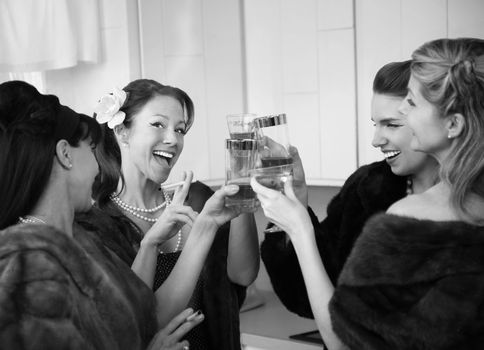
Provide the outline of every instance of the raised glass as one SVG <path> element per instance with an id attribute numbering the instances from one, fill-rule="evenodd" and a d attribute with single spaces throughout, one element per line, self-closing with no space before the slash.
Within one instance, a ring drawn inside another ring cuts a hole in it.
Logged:
<path id="1" fill-rule="evenodd" d="M 250 171 L 254 169 L 257 155 L 257 141 L 253 139 L 226 139 L 226 184 L 235 184 L 239 186 L 239 191 L 234 195 L 226 198 L 226 206 L 237 206 L 244 212 L 253 212 L 257 205 L 257 201 L 256 196 L 250 185 Z"/>
<path id="2" fill-rule="evenodd" d="M 287 119 L 286 114 L 278 114 L 261 117 L 255 119 L 255 124 L 257 131 L 259 142 L 259 147 L 260 167 L 266 167 L 275 166 L 288 164 L 292 164 L 292 158 L 289 152 L 289 135 L 287 125 Z"/>
<path id="3" fill-rule="evenodd" d="M 232 139 L 256 139 L 256 131 L 254 121 L 258 115 L 246 113 L 242 113 L 240 114 L 235 114 L 227 115 L 227 121 L 230 137 Z"/>

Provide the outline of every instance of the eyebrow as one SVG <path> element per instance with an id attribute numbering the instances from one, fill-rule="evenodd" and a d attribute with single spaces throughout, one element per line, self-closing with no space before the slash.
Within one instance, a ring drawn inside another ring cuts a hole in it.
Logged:
<path id="1" fill-rule="evenodd" d="M 390 118 L 385 118 L 378 121 L 378 123 L 387 123 L 396 121 L 400 121 L 403 119 L 399 118 L 394 118 L 388 117 Z M 373 118 L 370 119 L 374 122 L 375 122 Z"/>
<path id="2" fill-rule="evenodd" d="M 170 119 L 170 117 L 166 115 L 161 114 L 157 113 L 159 114 L 154 114 L 151 116 L 157 117 L 161 117 L 166 119 Z M 182 124 L 185 126 L 187 125 L 186 121 L 184 120 L 182 120 L 178 122 L 177 125 Z"/>
<path id="3" fill-rule="evenodd" d="M 414 97 L 415 95 L 410 87 L 407 87 L 407 93 L 409 93 L 413 95 Z"/>

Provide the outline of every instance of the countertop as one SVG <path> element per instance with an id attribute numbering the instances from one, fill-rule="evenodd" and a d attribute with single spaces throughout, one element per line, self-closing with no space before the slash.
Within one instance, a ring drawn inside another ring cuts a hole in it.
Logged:
<path id="1" fill-rule="evenodd" d="M 248 349 L 287 350 L 320 350 L 324 347 L 318 344 L 289 339 L 290 335 L 312 331 L 317 329 L 316 325 L 314 320 L 303 318 L 289 311 L 284 307 L 275 294 L 271 292 L 259 291 L 260 296 L 264 301 L 264 305 L 251 310 L 240 313 L 241 337 L 241 343 Z"/>

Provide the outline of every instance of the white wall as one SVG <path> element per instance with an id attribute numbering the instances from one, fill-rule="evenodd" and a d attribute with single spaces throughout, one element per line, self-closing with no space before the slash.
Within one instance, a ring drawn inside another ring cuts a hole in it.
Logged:
<path id="1" fill-rule="evenodd" d="M 81 64 L 72 68 L 48 71 L 45 76 L 46 92 L 57 95 L 62 103 L 69 106 L 79 112 L 92 115 L 94 107 L 101 96 L 112 91 L 114 87 L 123 87 L 132 80 L 140 77 L 140 67 L 137 12 L 137 0 L 100 0 L 102 48 L 102 64 Z"/>
<path id="2" fill-rule="evenodd" d="M 412 51 L 429 40 L 448 37 L 452 38 L 468 36 L 484 38 L 484 1 L 479 0 L 355 0 L 357 73 L 358 119 L 358 149 L 360 166 L 382 158 L 380 151 L 370 146 L 373 133 L 373 125 L 371 121 L 370 110 L 373 78 L 380 67 L 389 62 L 410 59 Z"/>

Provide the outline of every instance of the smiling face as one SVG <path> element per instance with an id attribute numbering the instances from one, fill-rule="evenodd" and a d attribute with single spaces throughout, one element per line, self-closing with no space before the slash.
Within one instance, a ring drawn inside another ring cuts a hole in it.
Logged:
<path id="1" fill-rule="evenodd" d="M 388 164 L 396 175 L 405 176 L 416 174 L 423 168 L 428 160 L 424 153 L 413 151 L 410 146 L 412 138 L 412 131 L 407 124 L 405 116 L 400 113 L 398 109 L 402 102 L 402 98 L 389 95 L 379 94 L 374 94 L 373 96 L 371 109 L 372 119 L 375 125 L 374 137 L 372 143 L 373 146 L 381 149 Z"/>
<path id="2" fill-rule="evenodd" d="M 127 129 L 127 142 L 128 146 L 122 150 L 123 171 L 127 177 L 133 172 L 142 178 L 147 179 L 159 184 L 166 180 L 179 157 L 184 145 L 184 137 L 186 128 L 184 111 L 182 106 L 175 98 L 168 96 L 162 96 L 158 95 L 149 101 L 137 114 L 133 116 L 133 121 L 129 129 Z"/>
<path id="3" fill-rule="evenodd" d="M 438 109 L 421 95 L 420 90 L 420 83 L 411 75 L 408 88 L 408 93 L 401 105 L 399 109 L 401 113 L 405 115 L 408 121 L 408 125 L 412 129 L 413 135 L 411 143 L 412 149 L 420 151 L 432 155 L 437 159 L 443 159 L 450 149 L 451 141 L 448 137 L 448 130 L 446 126 L 448 118 L 441 118 Z"/>

